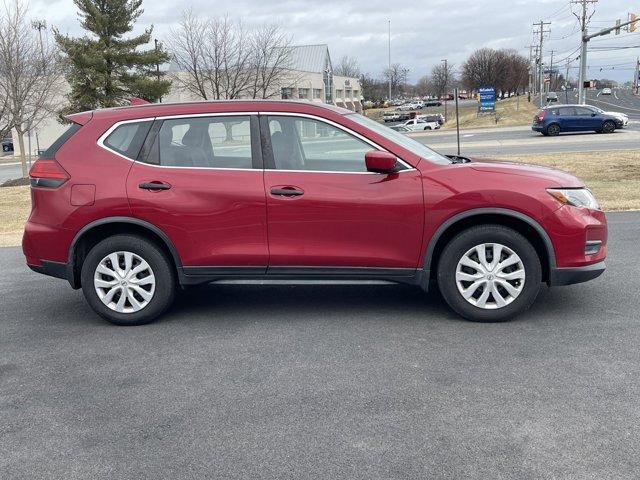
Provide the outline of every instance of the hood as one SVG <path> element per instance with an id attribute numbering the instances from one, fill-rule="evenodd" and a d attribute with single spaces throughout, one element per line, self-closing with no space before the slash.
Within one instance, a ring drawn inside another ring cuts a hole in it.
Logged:
<path id="1" fill-rule="evenodd" d="M 508 175 L 514 175 L 522 177 L 531 177 L 543 180 L 549 183 L 550 186 L 573 188 L 579 188 L 585 186 L 583 182 L 573 175 L 553 168 L 528 164 L 503 161 L 481 158 L 471 158 L 470 168 L 482 172 L 496 173 Z"/>
<path id="2" fill-rule="evenodd" d="M 603 114 L 618 117 L 627 117 L 627 115 L 621 112 L 605 111 L 604 110 Z"/>

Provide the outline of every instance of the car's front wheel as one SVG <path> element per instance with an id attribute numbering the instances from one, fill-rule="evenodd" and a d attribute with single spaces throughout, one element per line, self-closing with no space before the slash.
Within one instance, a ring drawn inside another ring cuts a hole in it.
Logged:
<path id="1" fill-rule="evenodd" d="M 484 225 L 471 228 L 460 233 L 448 243 L 441 254 L 437 269 L 438 284 L 443 297 L 453 310 L 468 320 L 483 322 L 507 321 L 530 307 L 538 294 L 542 277 L 540 260 L 535 249 L 527 239 L 512 229 L 498 225 Z"/>
<path id="2" fill-rule="evenodd" d="M 605 133 L 612 133 L 614 132 L 616 127 L 614 122 L 612 121 L 605 121 L 603 124 L 602 128 L 602 132 Z"/>
<path id="3" fill-rule="evenodd" d="M 89 251 L 82 265 L 81 280 L 84 296 L 91 307 L 101 316 L 114 324 L 130 326 L 148 323 L 154 320 L 170 306 L 175 294 L 176 283 L 174 270 L 170 261 L 161 249 L 154 243 L 140 236 L 123 234 L 112 236 L 100 242 Z"/>

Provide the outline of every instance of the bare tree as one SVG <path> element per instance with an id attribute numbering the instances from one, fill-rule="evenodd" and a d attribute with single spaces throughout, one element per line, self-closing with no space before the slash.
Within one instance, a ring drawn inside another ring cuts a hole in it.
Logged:
<path id="1" fill-rule="evenodd" d="M 405 67 L 398 63 L 390 65 L 390 68 L 385 69 L 383 76 L 387 82 L 391 81 L 392 96 L 396 96 L 403 93 L 408 79 L 409 69 Z"/>
<path id="2" fill-rule="evenodd" d="M 338 63 L 334 68 L 333 71 L 335 75 L 356 78 L 360 77 L 360 70 L 358 62 L 356 58 L 346 55 L 341 57 Z"/>
<path id="3" fill-rule="evenodd" d="M 178 70 L 174 75 L 174 80 L 179 87 L 203 99 L 234 99 L 245 95 L 254 98 L 266 98 L 280 92 L 280 85 L 290 64 L 291 53 L 290 40 L 278 26 L 267 25 L 251 31 L 247 30 L 241 22 L 235 22 L 228 17 L 203 19 L 190 10 L 183 12 L 182 18 L 177 28 L 172 30 L 169 36 L 168 46 L 174 63 Z"/>
<path id="4" fill-rule="evenodd" d="M 53 43 L 47 40 L 40 44 L 37 33 L 31 28 L 27 19 L 27 8 L 23 3 L 17 1 L 11 5 L 4 4 L 4 17 L 0 23 L 0 98 L 6 98 L 6 116 L 10 127 L 14 129 L 18 138 L 23 177 L 27 176 L 27 161 L 25 153 L 24 134 L 39 125 L 44 119 L 52 114 L 58 106 L 55 101 L 56 94 L 59 90 L 61 81 L 60 63 L 57 51 Z"/>
<path id="5" fill-rule="evenodd" d="M 368 73 L 362 73 L 359 78 L 359 85 L 366 101 L 381 102 L 386 99 L 388 92 L 388 84 L 381 79 L 375 78 Z"/>
<path id="6" fill-rule="evenodd" d="M 415 94 L 419 96 L 424 96 L 428 94 L 429 92 L 430 82 L 428 76 L 425 75 L 420 78 L 416 84 L 414 88 Z"/>
<path id="7" fill-rule="evenodd" d="M 251 70 L 251 82 L 248 94 L 251 98 L 260 98 L 264 99 L 279 95 L 282 87 L 296 81 L 291 75 L 293 48 L 291 44 L 291 39 L 278 25 L 266 25 L 253 31 L 251 39 L 251 47 L 252 53 L 250 66 Z"/>
<path id="8" fill-rule="evenodd" d="M 173 61 L 179 71 L 173 78 L 180 87 L 204 99 L 239 98 L 246 90 L 250 82 L 248 71 L 251 52 L 249 47 L 250 42 L 243 24 L 232 20 L 228 17 L 208 19 L 200 19 L 191 9 L 184 12 L 178 27 L 170 32 L 169 45 Z"/>
<path id="9" fill-rule="evenodd" d="M 6 94 L 2 91 L 0 91 L 0 140 L 1 140 L 10 135 L 11 126 L 10 125 L 10 120 L 8 116 L 8 110 Z M 2 21 L 2 17 L 0 17 L 0 21 Z"/>
<path id="10" fill-rule="evenodd" d="M 503 97 L 517 91 L 525 86 L 528 78 L 528 60 L 514 50 L 508 49 L 496 50 L 488 48 L 484 48 L 475 51 L 465 62 L 462 67 L 462 82 L 468 89 L 476 89 L 484 85 L 490 85 L 495 87 Z"/>
<path id="11" fill-rule="evenodd" d="M 447 94 L 449 89 L 453 86 L 456 81 L 454 71 L 454 66 L 449 63 L 441 63 L 433 67 L 429 78 L 432 89 L 439 97 Z"/>

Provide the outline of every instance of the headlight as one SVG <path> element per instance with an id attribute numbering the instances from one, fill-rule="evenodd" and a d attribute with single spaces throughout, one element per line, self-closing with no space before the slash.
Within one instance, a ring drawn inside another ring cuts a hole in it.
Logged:
<path id="1" fill-rule="evenodd" d="M 570 188 L 568 189 L 547 189 L 548 193 L 558 200 L 559 202 L 577 207 L 584 207 L 592 209 L 601 209 L 591 191 L 585 188 Z"/>

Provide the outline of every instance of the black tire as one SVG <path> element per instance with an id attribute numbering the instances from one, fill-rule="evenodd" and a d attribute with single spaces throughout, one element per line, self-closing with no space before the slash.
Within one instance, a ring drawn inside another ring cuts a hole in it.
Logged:
<path id="1" fill-rule="evenodd" d="M 616 127 L 615 122 L 608 120 L 603 123 L 602 130 L 602 132 L 606 134 L 614 132 Z"/>
<path id="2" fill-rule="evenodd" d="M 551 123 L 553 124 L 548 125 L 546 129 L 546 135 L 551 136 L 558 136 L 561 130 L 559 125 L 555 123 Z"/>
<path id="3" fill-rule="evenodd" d="M 156 244 L 140 236 L 127 234 L 113 236 L 101 241 L 90 250 L 83 263 L 81 273 L 81 282 L 84 295 L 87 301 L 94 311 L 110 322 L 122 326 L 134 326 L 150 323 L 163 313 L 172 303 L 175 296 L 176 286 L 176 278 L 173 264 Z M 138 311 L 130 313 L 121 313 L 111 309 L 105 305 L 99 297 L 94 286 L 94 274 L 98 265 L 107 255 L 119 251 L 127 251 L 139 256 L 147 262 L 152 269 L 155 280 L 155 290 L 148 304 Z"/>
<path id="4" fill-rule="evenodd" d="M 540 289 L 542 274 L 540 260 L 535 249 L 527 239 L 514 230 L 500 225 L 483 225 L 470 228 L 457 235 L 447 244 L 439 258 L 437 269 L 437 280 L 441 293 L 445 300 L 456 313 L 469 320 L 479 322 L 498 322 L 510 320 L 530 307 L 534 301 Z M 468 302 L 461 294 L 456 283 L 456 271 L 458 263 L 465 253 L 474 247 L 483 243 L 499 243 L 509 248 L 519 256 L 523 264 L 526 276 L 522 290 L 518 296 L 508 305 L 495 309 L 483 309 Z"/>

